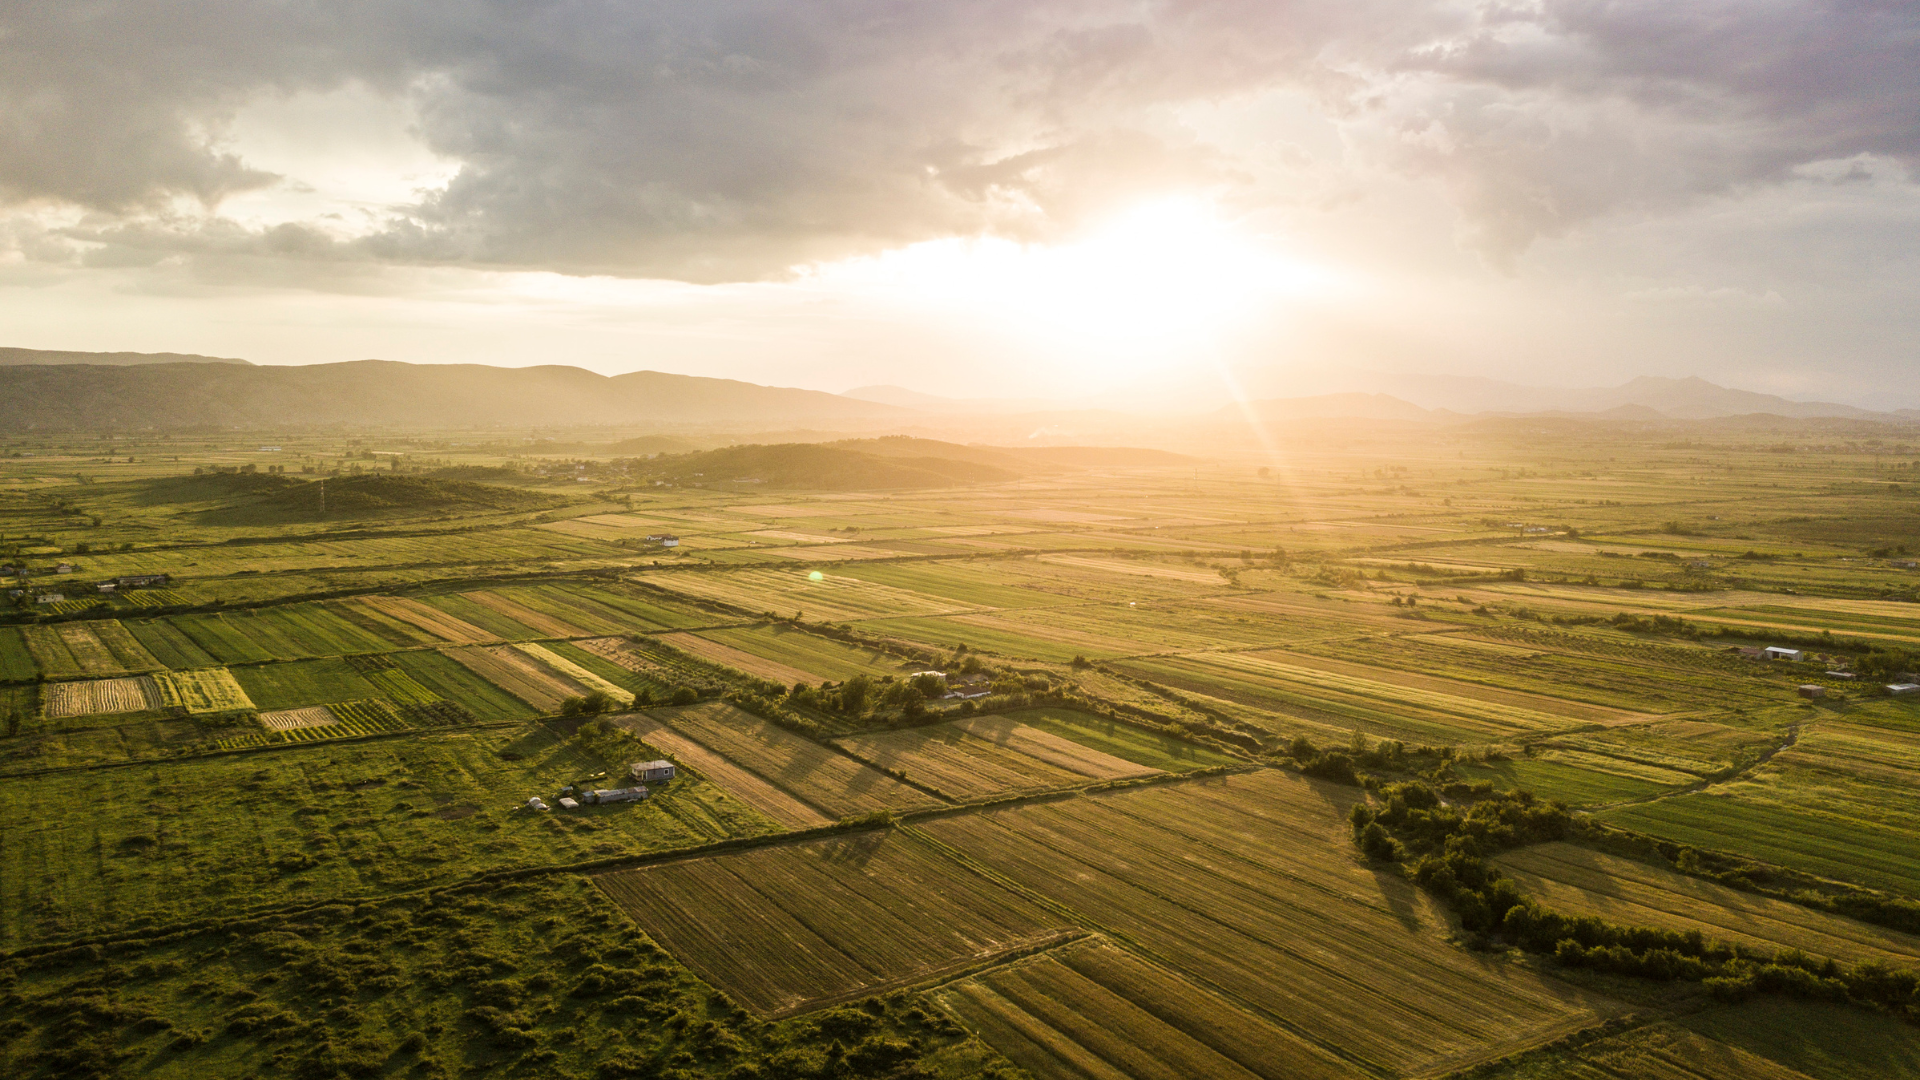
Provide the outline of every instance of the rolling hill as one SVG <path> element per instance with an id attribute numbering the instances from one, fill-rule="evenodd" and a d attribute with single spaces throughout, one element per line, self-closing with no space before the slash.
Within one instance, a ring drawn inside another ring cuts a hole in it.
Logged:
<path id="1" fill-rule="evenodd" d="M 0 401 L 0 431 L 277 427 L 448 428 L 637 424 L 687 425 L 763 425 L 885 419 L 905 414 L 893 407 L 815 391 L 769 387 L 731 380 L 645 372 L 610 377 L 568 366 L 508 368 L 463 364 L 421 365 L 371 360 L 332 364 L 277 367 L 208 363 L 153 363 L 134 366 L 105 366 L 88 363 L 8 368 Z"/>
<path id="2" fill-rule="evenodd" d="M 243 359 L 206 356 L 195 354 L 116 352 L 86 352 L 59 350 L 40 350 L 6 347 L 0 349 L 0 366 L 92 365 L 113 366 L 188 363 L 252 366 L 251 362 Z"/>

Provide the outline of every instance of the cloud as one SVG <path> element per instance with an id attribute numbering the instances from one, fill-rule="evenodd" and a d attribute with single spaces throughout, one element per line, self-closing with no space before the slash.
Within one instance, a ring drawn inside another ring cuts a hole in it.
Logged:
<path id="1" fill-rule="evenodd" d="M 896 4 L 884 0 L 510 3 L 500 0 L 334 4 L 257 0 L 14 2 L 0 8 L 0 203 L 90 211 L 93 258 L 125 262 L 126 251 L 474 265 L 718 281 L 778 277 L 793 267 L 950 235 L 1056 236 L 1112 208 L 1171 189 L 1260 190 L 1249 147 L 1206 143 L 1167 118 L 1181 106 L 1290 87 L 1312 94 L 1358 163 L 1437 183 L 1458 210 L 1464 242 L 1508 266 L 1538 240 L 1610 218 L 1666 214 L 1699 200 L 1794 179 L 1814 163 L 1870 158 L 1911 167 L 1920 150 L 1920 16 L 1909 3 L 1716 0 L 1683 5 L 1636 0 L 1167 0 L 1153 4 L 1060 0 Z M 237 222 L 222 213 L 237 195 L 302 184 L 298 170 L 257 168 L 229 129 L 250 102 L 353 85 L 410 101 L 417 139 L 459 171 L 424 197 L 359 212 L 366 225 L 348 236 L 322 219 Z M 32 258 L 72 251 L 38 240 Z"/>

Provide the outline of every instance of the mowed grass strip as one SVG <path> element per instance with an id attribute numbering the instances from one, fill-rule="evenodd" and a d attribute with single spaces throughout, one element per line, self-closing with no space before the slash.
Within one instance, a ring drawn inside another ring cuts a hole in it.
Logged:
<path id="1" fill-rule="evenodd" d="M 1108 944 L 1076 943 L 950 984 L 933 994 L 936 1000 L 1018 1065 L 1042 1080 L 1194 1080 L 1331 1080 L 1369 1075 L 1205 990 Z"/>
<path id="2" fill-rule="evenodd" d="M 83 678 L 86 672 L 84 663 L 74 656 L 63 636 L 53 626 L 34 625 L 21 628 L 21 634 L 39 673 L 47 679 Z"/>
<path id="3" fill-rule="evenodd" d="M 698 634 L 681 632 L 659 635 L 660 640 L 691 655 L 744 672 L 753 676 L 789 685 L 798 682 L 814 681 L 818 678 L 810 672 L 742 650 Z"/>
<path id="4" fill-rule="evenodd" d="M 923 786 L 939 791 L 958 802 L 996 795 L 1061 789 L 1107 780 L 1156 774 L 1157 770 L 1103 753 L 1062 737 L 1000 716 L 983 716 L 891 732 L 877 732 L 846 737 L 835 741 L 856 757 L 884 770 L 898 770 Z"/>
<path id="5" fill-rule="evenodd" d="M 708 703 L 652 711 L 655 718 L 836 819 L 881 810 L 909 810 L 942 806 L 940 801 L 873 768 L 724 703 Z"/>
<path id="6" fill-rule="evenodd" d="M 634 693 L 605 678 L 568 658 L 564 657 L 537 643 L 522 643 L 512 647 L 535 661 L 588 688 L 605 694 L 622 706 L 631 706 L 635 699 Z"/>
<path id="7" fill-rule="evenodd" d="M 600 876 L 598 884 L 664 946 L 702 978 L 763 1015 L 775 1016 L 871 993 L 925 977 L 944 968 L 974 963 L 1060 932 L 1059 920 L 1043 909 L 979 877 L 962 872 L 935 853 L 893 831 L 881 830 L 818 842 L 774 846 L 737 854 L 679 861 Z"/>
<path id="8" fill-rule="evenodd" d="M 457 703 L 481 721 L 523 719 L 537 715 L 537 711 L 438 651 L 416 650 L 392 655 L 399 671 L 407 676 L 409 680 L 441 699 Z M 375 683 L 384 689 L 386 683 Z"/>
<path id="9" fill-rule="evenodd" d="M 150 677 L 137 676 L 109 679 L 72 681 L 46 684 L 41 698 L 44 714 L 50 718 L 58 718 L 155 710 L 162 707 L 162 696 Z"/>
<path id="10" fill-rule="evenodd" d="M 20 630 L 14 627 L 0 627 L 0 682 L 22 682 L 34 679 L 40 670 Z"/>
<path id="11" fill-rule="evenodd" d="M 1153 769 L 1169 772 L 1184 772 L 1207 768 L 1245 764 L 1244 759 L 1197 745 L 1179 737 L 1145 729 L 1107 718 L 1061 708 L 1039 708 L 1011 712 L 1008 716 L 1029 727 L 1049 732 L 1106 754 Z"/>
<path id="12" fill-rule="evenodd" d="M 544 713 L 554 713 L 567 698 L 587 695 L 588 689 L 507 646 L 470 646 L 443 650 L 444 654 L 496 686 Z"/>
<path id="13" fill-rule="evenodd" d="M 217 666 L 221 662 L 169 619 L 145 619 L 121 624 L 166 668 L 178 670 Z"/>
<path id="14" fill-rule="evenodd" d="M 1877 960 L 1900 966 L 1920 966 L 1920 938 L 1791 903 L 1751 894 L 1661 868 L 1563 843 L 1552 843 L 1506 853 L 1494 859 L 1528 895 L 1560 913 L 1596 916 L 1619 924 L 1701 932 L 1707 936 L 1766 952 L 1793 948 L 1850 963 Z"/>
<path id="15" fill-rule="evenodd" d="M 644 713 L 612 717 L 612 722 L 626 729 L 636 737 L 723 788 L 735 798 L 788 828 L 801 829 L 830 824 L 835 818 Z"/>
<path id="16" fill-rule="evenodd" d="M 471 623 L 413 599 L 393 596 L 368 596 L 355 599 L 352 603 L 395 620 L 415 626 L 440 640 L 459 643 L 477 643 L 498 641 L 501 637 Z"/>
<path id="17" fill-rule="evenodd" d="M 1409 883 L 1375 874 L 1353 854 L 1343 811 L 1362 795 L 1350 789 L 1264 771 L 940 818 L 914 828 L 969 863 L 1075 911 L 1082 924 L 1139 948 L 1157 962 L 1188 975 L 1321 1047 L 1338 1049 L 1379 1074 L 1440 1071 L 1473 1063 L 1586 1026 L 1614 1006 L 1524 970 L 1474 957 L 1445 943 L 1445 918 Z"/>
<path id="18" fill-rule="evenodd" d="M 529 607 L 506 595 L 486 590 L 460 593 L 462 597 L 533 629 L 545 637 L 566 638 L 587 636 L 593 632 L 550 614 Z"/>
<path id="19" fill-rule="evenodd" d="M 869 675 L 900 672 L 903 665 L 899 658 L 877 650 L 863 648 L 783 624 L 762 627 L 719 629 L 699 632 L 698 636 L 801 672 L 811 681 L 829 680 L 838 681 L 864 674 Z"/>

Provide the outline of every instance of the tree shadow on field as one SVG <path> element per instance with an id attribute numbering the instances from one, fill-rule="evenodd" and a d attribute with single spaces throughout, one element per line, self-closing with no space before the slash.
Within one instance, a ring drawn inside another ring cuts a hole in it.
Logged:
<path id="1" fill-rule="evenodd" d="M 877 856 L 894 835 L 892 829 L 883 829 L 824 841 L 821 847 L 823 861 L 831 865 L 862 869 Z"/>

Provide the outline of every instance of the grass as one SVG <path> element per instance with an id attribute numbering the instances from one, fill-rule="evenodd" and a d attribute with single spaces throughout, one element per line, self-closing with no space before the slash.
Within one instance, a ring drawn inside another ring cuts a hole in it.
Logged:
<path id="1" fill-rule="evenodd" d="M 233 673 L 257 708 L 267 710 L 281 710 L 379 696 L 378 691 L 345 661 L 338 659 L 320 659 L 239 667 Z"/>
<path id="2" fill-rule="evenodd" d="M 1543 798 L 1555 799 L 1573 806 L 1605 805 L 1656 796 L 1672 790 L 1673 785 L 1552 760 L 1516 759 L 1458 766 L 1457 770 L 1464 780 L 1489 780 L 1502 790 L 1528 790 Z M 1691 781 L 1692 777 L 1677 775 L 1681 785 Z"/>
<path id="3" fill-rule="evenodd" d="M 180 627 L 168 619 L 127 620 L 123 624 L 134 637 L 165 667 L 178 670 L 218 666 L 220 661 L 202 647 Z"/>
<path id="4" fill-rule="evenodd" d="M 1149 731 L 1120 722 L 1066 709 L 1045 708 L 1016 711 L 1008 714 L 1011 719 L 1087 746 L 1097 751 L 1151 768 L 1169 772 L 1184 772 L 1198 769 L 1241 764 L 1242 759 L 1202 747 L 1178 737 Z"/>
<path id="5" fill-rule="evenodd" d="M 625 765 L 628 744 L 597 747 L 531 726 L 519 730 L 417 735 L 404 740 L 330 747 L 325 744 L 123 769 L 89 798 L 74 798 L 71 778 L 13 779 L 0 786 L 0 805 L 9 821 L 31 815 L 36 827 L 0 833 L 0 942 L 10 949 L 31 942 L 197 918 L 228 916 L 261 905 L 327 897 L 390 894 L 503 866 L 574 862 L 683 846 L 771 830 L 770 822 L 698 780 L 674 785 L 645 803 L 595 808 L 567 818 L 516 809 L 529 795 L 553 793 L 575 776 Z"/>
<path id="6" fill-rule="evenodd" d="M 1004 717 L 980 716 L 896 731 L 847 736 L 834 742 L 854 757 L 957 802 L 976 801 L 1002 795 L 1076 787 L 1109 780 L 1151 775 L 1155 770 L 1097 751 L 1065 738 Z"/>
<path id="7" fill-rule="evenodd" d="M 38 672 L 38 667 L 19 629 L 12 627 L 0 627 L 0 682 L 21 682 L 33 680 Z"/>

